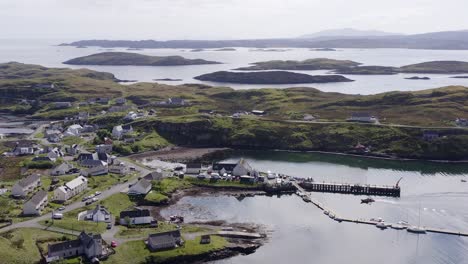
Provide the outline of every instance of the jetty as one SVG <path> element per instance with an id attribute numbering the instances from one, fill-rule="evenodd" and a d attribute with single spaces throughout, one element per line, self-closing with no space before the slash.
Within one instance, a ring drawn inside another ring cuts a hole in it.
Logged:
<path id="1" fill-rule="evenodd" d="M 354 219 L 343 217 L 338 214 L 333 210 L 325 207 L 325 205 L 321 203 L 316 199 L 307 193 L 306 189 L 304 188 L 296 182 L 291 183 L 296 187 L 299 196 L 306 202 L 311 203 L 321 210 L 332 219 L 338 222 L 346 222 L 359 224 L 363 224 L 377 226 L 377 224 L 382 223 L 381 221 L 370 220 L 360 219 Z M 428 227 L 424 227 L 425 231 L 429 233 L 437 233 L 442 234 L 459 236 L 468 237 L 468 232 L 462 232 L 445 229 L 436 228 Z M 388 223 L 389 227 L 396 224 Z"/>
<path id="2" fill-rule="evenodd" d="M 365 185 L 355 184 L 337 183 L 315 182 L 303 182 L 299 184 L 305 190 L 313 192 L 321 192 L 338 193 L 360 195 L 387 196 L 396 197 L 400 197 L 401 190 L 398 184 L 394 186 L 376 185 Z"/>

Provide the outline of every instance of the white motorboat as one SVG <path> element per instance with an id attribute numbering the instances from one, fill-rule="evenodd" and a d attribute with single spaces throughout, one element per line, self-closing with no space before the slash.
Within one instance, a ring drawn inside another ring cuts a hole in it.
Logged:
<path id="1" fill-rule="evenodd" d="M 391 228 L 397 230 L 402 230 L 407 228 L 408 227 L 403 225 L 397 224 L 393 224 L 392 223 Z"/>
<path id="2" fill-rule="evenodd" d="M 384 222 L 380 222 L 376 224 L 376 227 L 381 229 L 385 229 L 391 226 L 391 225 Z"/>
<path id="3" fill-rule="evenodd" d="M 413 233 L 421 234 L 425 234 L 426 233 L 426 229 L 424 227 L 418 226 L 411 226 L 407 228 L 407 231 Z"/>
<path id="4" fill-rule="evenodd" d="M 325 210 L 324 213 L 325 215 L 329 215 L 330 212 L 327 210 Z"/>

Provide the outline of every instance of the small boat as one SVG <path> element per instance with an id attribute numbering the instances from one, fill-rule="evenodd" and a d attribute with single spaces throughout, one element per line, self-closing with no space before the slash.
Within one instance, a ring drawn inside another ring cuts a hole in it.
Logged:
<path id="1" fill-rule="evenodd" d="M 329 214 L 329 216 L 331 219 L 335 219 L 336 216 L 333 214 Z"/>
<path id="2" fill-rule="evenodd" d="M 393 224 L 392 223 L 391 228 L 397 230 L 402 230 L 407 228 L 408 227 L 398 224 Z"/>
<path id="3" fill-rule="evenodd" d="M 311 202 L 311 201 L 310 197 L 309 197 L 305 195 L 302 197 L 303 201 L 304 201 L 308 203 Z"/>
<path id="4" fill-rule="evenodd" d="M 462 179 L 461 182 L 466 183 L 467 181 L 468 180 Z"/>
<path id="5" fill-rule="evenodd" d="M 327 210 L 325 210 L 324 213 L 325 215 L 329 215 L 331 213 Z"/>
<path id="6" fill-rule="evenodd" d="M 376 227 L 381 229 L 385 229 L 389 227 L 390 225 L 391 227 L 391 225 L 384 222 L 380 222 L 376 224 Z"/>
<path id="7" fill-rule="evenodd" d="M 365 199 L 361 199 L 361 205 L 362 203 L 366 204 L 369 204 L 375 202 L 375 200 L 373 198 L 369 197 Z"/>
<path id="8" fill-rule="evenodd" d="M 407 231 L 413 233 L 421 234 L 425 234 L 426 233 L 426 229 L 422 227 L 418 226 L 411 226 L 407 228 Z"/>

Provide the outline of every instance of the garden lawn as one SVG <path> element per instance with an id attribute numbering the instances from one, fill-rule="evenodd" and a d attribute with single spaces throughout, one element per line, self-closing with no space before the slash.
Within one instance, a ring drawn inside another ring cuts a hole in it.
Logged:
<path id="1" fill-rule="evenodd" d="M 49 241 L 52 243 L 61 240 L 63 236 L 62 234 L 55 233 L 39 229 L 27 228 L 22 228 L 0 234 L 0 263 L 19 264 L 39 263 L 41 259 L 39 250 L 35 243 L 37 241 Z"/>
<path id="2" fill-rule="evenodd" d="M 116 248 L 116 254 L 112 255 L 105 263 L 119 264 L 136 263 L 143 263 L 148 260 L 155 262 L 166 260 L 180 256 L 184 256 L 197 255 L 213 251 L 222 249 L 227 245 L 227 241 L 223 238 L 218 236 L 211 236 L 211 244 L 200 244 L 200 236 L 193 240 L 185 241 L 185 245 L 181 247 L 170 250 L 155 252 L 151 252 L 147 247 L 143 241 L 133 241 L 124 243 Z"/>

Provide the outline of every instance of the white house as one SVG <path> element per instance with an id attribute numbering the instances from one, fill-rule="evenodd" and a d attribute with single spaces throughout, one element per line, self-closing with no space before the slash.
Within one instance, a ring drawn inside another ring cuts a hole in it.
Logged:
<path id="1" fill-rule="evenodd" d="M 54 191 L 54 200 L 56 201 L 63 202 L 68 200 L 69 199 L 86 190 L 88 181 L 85 177 L 81 176 L 78 177 L 64 184 L 64 186 L 61 186 Z"/>
<path id="2" fill-rule="evenodd" d="M 251 175 L 253 171 L 252 167 L 250 165 L 245 159 L 241 158 L 237 164 L 234 168 L 232 172 L 232 175 L 237 176 Z"/>
<path id="3" fill-rule="evenodd" d="M 40 215 L 47 204 L 48 200 L 48 195 L 46 191 L 42 190 L 40 190 L 32 196 L 32 198 L 25 203 L 23 207 L 23 215 Z"/>
<path id="4" fill-rule="evenodd" d="M 188 163 L 186 166 L 186 173 L 189 174 L 194 174 L 198 175 L 201 171 L 202 166 L 201 163 Z"/>
<path id="5" fill-rule="evenodd" d="M 146 194 L 151 190 L 152 186 L 151 182 L 146 180 L 147 179 L 142 179 L 136 183 L 129 188 L 128 194 L 133 195 L 142 195 Z"/>
<path id="6" fill-rule="evenodd" d="M 109 166 L 109 173 L 119 174 L 121 175 L 125 175 L 129 173 L 129 170 L 128 165 L 127 167 L 125 163 L 120 162 L 120 163 L 113 164 Z"/>
<path id="7" fill-rule="evenodd" d="M 378 122 L 378 118 L 368 113 L 352 113 L 350 118 L 347 119 L 347 121 L 354 122 L 359 122 L 372 123 L 376 123 Z"/>
<path id="8" fill-rule="evenodd" d="M 71 136 L 80 136 L 81 132 L 82 132 L 83 128 L 82 126 L 78 124 L 74 124 L 74 125 L 69 126 L 67 130 L 63 133 L 64 137 Z"/>
<path id="9" fill-rule="evenodd" d="M 114 139 L 119 139 L 123 137 L 125 135 L 133 132 L 133 129 L 131 125 L 117 125 L 119 126 L 115 126 L 112 131 L 112 135 Z"/>
<path id="10" fill-rule="evenodd" d="M 82 175 L 87 176 L 92 176 L 107 175 L 109 171 L 107 165 L 101 165 L 99 166 L 91 167 L 91 168 L 84 170 L 81 171 Z"/>
<path id="11" fill-rule="evenodd" d="M 19 197 L 24 197 L 33 190 L 41 185 L 40 175 L 38 174 L 32 174 L 23 179 L 22 179 L 15 184 L 12 188 L 11 192 L 12 196 Z"/>
<path id="12" fill-rule="evenodd" d="M 109 211 L 103 206 L 101 205 L 97 205 L 95 208 L 95 209 L 88 211 L 86 214 L 85 220 L 97 222 L 109 222 L 111 219 L 111 215 Z"/>

